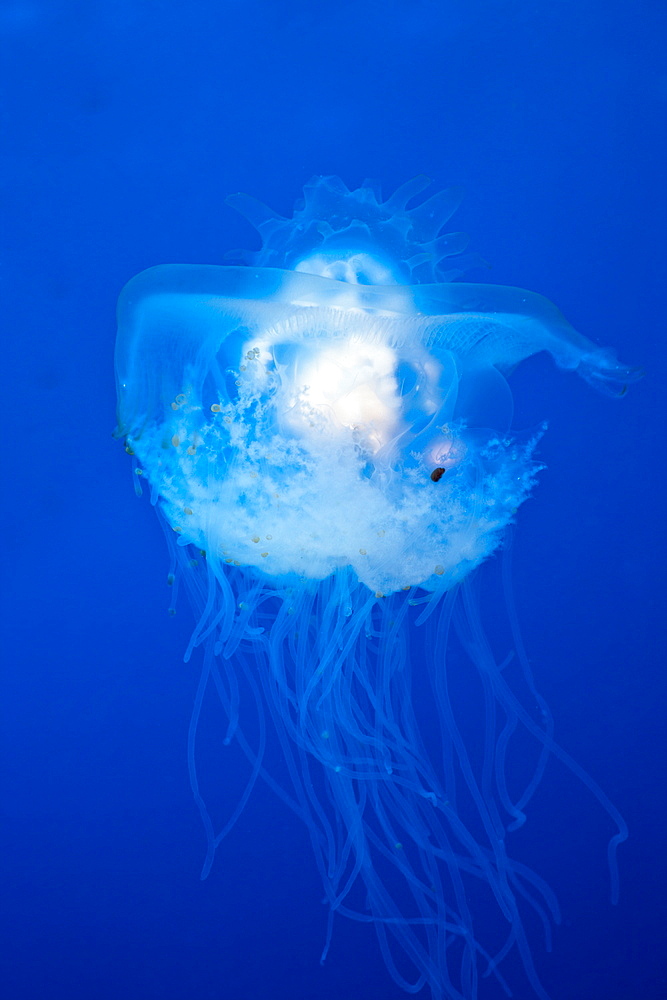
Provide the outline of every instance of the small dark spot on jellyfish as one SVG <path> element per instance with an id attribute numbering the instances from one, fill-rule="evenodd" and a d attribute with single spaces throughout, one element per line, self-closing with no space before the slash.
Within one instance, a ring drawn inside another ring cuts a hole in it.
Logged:
<path id="1" fill-rule="evenodd" d="M 442 467 L 437 467 L 431 473 L 430 477 L 433 482 L 438 482 L 446 472 L 446 469 Z"/>

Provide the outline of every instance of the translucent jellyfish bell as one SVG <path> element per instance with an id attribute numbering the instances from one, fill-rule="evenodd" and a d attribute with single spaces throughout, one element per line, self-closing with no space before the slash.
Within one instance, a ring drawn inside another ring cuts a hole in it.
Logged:
<path id="1" fill-rule="evenodd" d="M 457 283 L 382 286 L 353 284 L 303 272 L 273 268 L 175 265 L 152 268 L 129 282 L 120 300 L 117 359 L 120 427 L 154 477 L 169 520 L 196 547 L 227 552 L 232 559 L 272 576 L 297 575 L 320 581 L 340 567 L 349 565 L 370 590 L 388 594 L 409 585 L 444 590 L 495 550 L 501 533 L 533 485 L 532 444 L 520 446 L 503 438 L 511 418 L 511 395 L 503 373 L 536 351 L 549 350 L 557 364 L 617 393 L 633 375 L 576 332 L 547 300 L 519 289 Z M 252 538 L 272 535 L 267 555 L 262 556 Z M 435 467 L 446 467 L 448 475 L 435 485 L 429 475 Z M 480 427 L 491 432 L 482 451 L 478 445 Z"/>
<path id="2" fill-rule="evenodd" d="M 558 912 L 542 880 L 507 857 L 504 836 L 521 824 L 549 753 L 556 754 L 588 785 L 618 826 L 609 857 L 625 835 L 624 823 L 601 791 L 553 742 L 548 718 L 516 639 L 533 705 L 543 706 L 539 723 L 520 705 L 486 644 L 466 580 L 496 548 L 535 481 L 534 440 L 511 435 L 512 399 L 507 377 L 518 363 L 541 350 L 606 393 L 619 396 L 640 375 L 576 332 L 548 300 L 520 289 L 454 281 L 466 266 L 464 234 L 440 232 L 459 202 L 459 192 L 445 190 L 409 209 L 428 181 L 417 177 L 383 202 L 374 184 L 350 192 L 337 177 L 311 180 L 292 219 L 285 219 L 244 195 L 231 199 L 263 236 L 263 248 L 242 266 L 165 265 L 142 272 L 125 287 L 120 299 L 117 349 L 118 429 L 176 543 L 174 553 L 200 618 L 189 648 L 202 644 L 206 650 L 189 743 L 191 781 L 208 836 L 207 872 L 219 841 L 197 786 L 194 748 L 198 714 L 210 678 L 230 721 L 227 742 L 238 732 L 238 684 L 232 662 L 256 697 L 256 674 L 280 736 L 300 814 L 309 826 L 331 914 L 338 913 L 374 923 L 389 972 L 411 993 L 428 982 L 434 1000 L 477 997 L 477 964 L 482 958 L 498 977 L 497 964 L 477 941 L 464 889 L 465 879 L 483 880 L 511 929 L 499 956 L 516 946 L 536 995 L 544 997 L 527 945 L 520 904 Z M 483 775 L 473 773 L 446 690 L 446 657 L 450 619 L 488 697 L 507 721 L 501 734 L 487 721 Z M 438 707 L 444 757 L 435 762 L 426 755 L 410 693 L 407 623 L 422 604 L 416 623 L 432 629 L 422 648 Z M 511 801 L 503 773 L 508 741 L 517 726 L 526 730 L 541 749 L 525 793 Z M 391 869 L 415 899 L 412 917 L 401 911 L 378 873 Z M 455 782 L 467 790 L 477 820 L 468 827 L 456 810 Z M 327 793 L 317 796 L 308 773 L 312 761 L 323 766 Z M 399 950 L 417 971 L 410 984 L 393 962 Z M 348 900 L 358 882 L 364 886 L 362 911 Z M 253 766 L 249 789 L 260 771 L 261 756 L 246 751 Z"/>

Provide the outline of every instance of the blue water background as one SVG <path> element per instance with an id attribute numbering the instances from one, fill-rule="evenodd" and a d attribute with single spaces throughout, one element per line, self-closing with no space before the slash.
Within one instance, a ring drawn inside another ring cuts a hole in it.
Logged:
<path id="1" fill-rule="evenodd" d="M 533 500 L 520 511 L 514 549 L 514 584 L 522 631 L 540 689 L 553 710 L 558 741 L 599 781 L 626 818 L 632 837 L 620 850 L 621 900 L 610 907 L 605 847 L 612 826 L 584 788 L 557 763 L 550 764 L 514 850 L 557 890 L 564 916 L 550 956 L 535 942 L 536 965 L 553 1000 L 656 1000 L 665 993 L 664 468 L 665 414 L 665 6 L 655 1 L 367 0 L 328 2 L 5 0 L 0 4 L 4 217 L 0 256 L 2 303 L 3 576 L 0 996 L 9 1000 L 214 1000 L 396 1000 L 403 995 L 385 972 L 371 929 L 338 921 L 328 962 L 319 966 L 326 914 L 306 832 L 266 787 L 259 787 L 205 882 L 198 880 L 205 842 L 186 776 L 186 735 L 199 665 L 181 661 L 192 623 L 186 602 L 168 619 L 167 554 L 154 511 L 134 497 L 129 459 L 113 439 L 115 300 L 125 280 L 149 265 L 165 262 L 218 263 L 229 248 L 258 246 L 250 226 L 223 204 L 226 193 L 246 190 L 287 214 L 305 181 L 314 173 L 337 173 L 351 185 L 377 176 L 387 192 L 417 172 L 468 191 L 455 221 L 493 268 L 469 278 L 525 286 L 554 300 L 577 328 L 648 373 L 623 401 L 609 400 L 538 356 L 513 375 L 517 427 L 551 422 L 539 454 L 547 466 Z M 220 786 L 233 803 L 241 781 L 233 758 L 220 764 Z M 521 978 L 512 978 L 519 1000 L 533 996 Z M 501 995 L 489 981 L 481 998 Z"/>

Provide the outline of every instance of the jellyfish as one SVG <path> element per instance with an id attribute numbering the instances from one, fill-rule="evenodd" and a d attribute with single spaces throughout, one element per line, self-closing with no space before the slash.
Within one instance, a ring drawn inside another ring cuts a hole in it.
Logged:
<path id="1" fill-rule="evenodd" d="M 601 789 L 554 740 L 551 716 L 538 692 L 522 644 L 508 586 L 505 590 L 514 669 L 493 650 L 484 630 L 476 586 L 480 566 L 508 545 L 508 534 L 541 469 L 536 450 L 543 426 L 527 434 L 512 431 L 511 370 L 541 350 L 609 396 L 620 396 L 640 374 L 577 333 L 549 301 L 526 290 L 458 281 L 472 263 L 464 233 L 443 232 L 462 195 L 454 188 L 420 199 L 430 180 L 417 176 L 384 200 L 375 182 L 350 191 L 338 177 L 315 177 L 288 220 L 245 194 L 228 199 L 259 231 L 262 248 L 227 265 L 169 265 L 150 268 L 128 282 L 119 299 L 117 348 L 118 436 L 133 459 L 137 491 L 146 482 L 173 553 L 169 584 L 185 586 L 197 616 L 185 660 L 199 647 L 202 664 L 188 739 L 190 781 L 206 834 L 205 878 L 221 840 L 239 816 L 257 779 L 263 778 L 307 826 L 327 908 L 322 961 L 338 918 L 372 924 L 390 976 L 409 994 L 426 988 L 433 1000 L 471 1000 L 484 995 L 483 977 L 493 977 L 509 995 L 502 959 L 514 951 L 536 996 L 546 1000 L 533 960 L 532 927 L 542 925 L 547 939 L 559 913 L 554 892 L 512 852 L 512 835 L 522 824 L 549 757 L 557 757 L 592 791 L 615 825 L 608 852 L 613 896 L 619 891 L 615 849 L 627 836 L 623 819 Z M 241 799 L 222 829 L 215 826 L 200 787 L 197 766 L 197 725 L 205 698 L 217 698 L 227 718 L 224 743 L 236 742 L 248 761 L 249 777 Z M 451 685 L 465 669 L 476 676 L 482 732 L 472 748 Z M 518 732 L 535 746 L 521 789 L 508 780 L 508 754 Z M 264 752 L 270 725 L 283 755 L 283 778 L 278 780 Z M 479 909 L 498 912 L 501 938 L 485 941 Z"/>

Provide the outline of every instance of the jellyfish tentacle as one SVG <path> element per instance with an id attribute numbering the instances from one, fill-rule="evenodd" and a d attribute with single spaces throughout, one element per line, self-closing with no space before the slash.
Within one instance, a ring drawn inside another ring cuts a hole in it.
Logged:
<path id="1" fill-rule="evenodd" d="M 420 174 L 403 183 L 393 193 L 384 203 L 386 210 L 392 213 L 405 210 L 407 203 L 427 188 L 432 182 L 430 177 L 424 174 Z"/>
<path id="2" fill-rule="evenodd" d="M 228 206 L 236 210 L 262 234 L 266 226 L 271 223 L 276 224 L 284 224 L 287 220 L 257 198 L 244 193 L 236 193 L 226 197 L 225 201 Z"/>
<path id="3" fill-rule="evenodd" d="M 414 238 L 417 242 L 426 243 L 435 238 L 445 224 L 457 210 L 464 196 L 464 190 L 459 187 L 450 187 L 436 193 L 416 207 L 410 210 L 409 214 Z"/>

